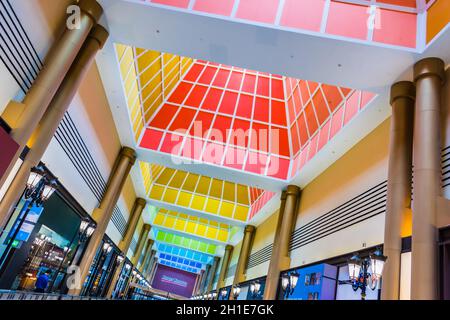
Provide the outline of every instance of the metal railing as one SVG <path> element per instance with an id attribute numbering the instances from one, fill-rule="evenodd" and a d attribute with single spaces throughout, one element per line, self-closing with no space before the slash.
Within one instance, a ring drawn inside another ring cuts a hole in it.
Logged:
<path id="1" fill-rule="evenodd" d="M 82 296 L 75 296 L 59 294 L 51 293 L 41 293 L 22 291 L 0 290 L 0 300 L 106 300 L 103 298 L 92 297 Z"/>

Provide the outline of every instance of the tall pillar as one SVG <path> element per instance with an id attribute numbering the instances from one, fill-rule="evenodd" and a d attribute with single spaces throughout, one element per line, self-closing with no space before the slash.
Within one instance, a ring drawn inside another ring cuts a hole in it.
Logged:
<path id="1" fill-rule="evenodd" d="M 203 293 L 202 283 L 205 276 L 205 270 L 201 270 L 200 273 L 200 275 L 197 280 L 196 285 L 195 291 L 196 295 L 204 294 Z"/>
<path id="2" fill-rule="evenodd" d="M 412 155 L 414 117 L 415 85 L 411 82 L 403 81 L 392 85 L 390 102 L 391 100 L 392 111 L 390 137 L 386 212 L 384 242 L 384 255 L 388 257 L 383 272 L 382 293 L 381 298 L 384 300 L 398 300 L 400 293 L 400 263 L 402 244 L 402 229 L 405 223 L 407 212 L 411 204 Z"/>
<path id="3" fill-rule="evenodd" d="M 237 285 L 242 282 L 246 280 L 245 272 L 246 270 L 248 260 L 250 255 L 256 228 L 251 225 L 247 225 L 244 230 L 244 234 L 237 264 L 233 284 L 233 286 Z M 233 295 L 230 295 L 230 300 L 234 299 Z"/>
<path id="4" fill-rule="evenodd" d="M 155 256 L 153 259 L 151 266 L 151 267 L 148 279 L 149 283 L 153 283 L 153 281 L 158 265 L 158 258 Z"/>
<path id="5" fill-rule="evenodd" d="M 11 101 L 7 107 L 5 116 L 12 129 L 10 135 L 19 145 L 18 151 L 12 159 L 8 168 L 4 174 L 0 178 L 0 186 L 2 186 L 8 176 L 42 117 L 76 57 L 91 30 L 104 12 L 102 8 L 95 0 L 81 0 L 78 4 L 80 8 L 80 22 L 78 27 L 72 29 L 66 28 L 60 39 L 54 43 L 46 58 L 43 67 L 24 98 L 22 103 Z M 10 120 L 8 116 L 8 113 L 14 114 Z"/>
<path id="6" fill-rule="evenodd" d="M 130 218 L 128 222 L 127 227 L 125 234 L 123 238 L 119 244 L 119 248 L 123 255 L 126 256 L 130 246 L 136 227 L 144 209 L 146 205 L 146 201 L 141 198 L 137 198 L 134 203 Z M 108 291 L 106 297 L 111 298 L 116 285 L 125 262 L 124 259 L 115 269 L 114 274 L 109 284 Z"/>
<path id="7" fill-rule="evenodd" d="M 413 210 L 411 278 L 411 299 L 430 300 L 438 298 L 438 285 L 437 281 L 438 267 L 438 259 L 437 252 L 438 235 L 436 224 L 438 198 L 441 194 L 441 162 L 440 139 L 440 124 L 441 90 L 442 86 L 445 81 L 445 65 L 443 61 L 437 58 L 428 58 L 418 62 L 414 67 L 414 80 L 416 84 L 416 95 L 414 141 L 414 170 L 413 185 L 414 189 Z"/>
<path id="8" fill-rule="evenodd" d="M 217 290 L 224 287 L 225 283 L 225 279 L 227 274 L 227 272 L 231 258 L 232 252 L 234 247 L 230 245 L 226 245 L 221 267 L 219 277 L 217 284 Z"/>
<path id="9" fill-rule="evenodd" d="M 109 36 L 107 30 L 97 24 L 91 31 L 89 35 L 71 67 L 68 72 L 36 129 L 33 133 L 29 145 L 30 149 L 0 204 L 0 231 L 5 225 L 14 207 L 19 200 L 25 187 L 29 175 L 32 168 L 38 165 L 46 150 L 80 85 L 91 65 L 97 53 L 103 46 Z"/>
<path id="10" fill-rule="evenodd" d="M 207 280 L 208 278 L 211 274 L 211 265 L 207 263 L 205 273 L 201 283 L 201 291 L 203 292 L 207 292 Z"/>
<path id="11" fill-rule="evenodd" d="M 69 295 L 79 295 L 86 278 L 87 278 L 90 266 L 101 243 L 113 213 L 113 210 L 117 202 L 126 179 L 130 171 L 136 160 L 136 154 L 134 150 L 127 147 L 123 147 L 119 154 L 110 176 L 106 190 L 98 207 L 93 211 L 92 216 L 97 224 L 96 230 L 91 237 L 85 252 L 79 266 L 80 278 L 80 287 L 69 290 Z"/>
<path id="12" fill-rule="evenodd" d="M 283 213 L 282 214 L 280 206 L 280 214 L 277 226 L 278 237 L 275 237 L 272 254 L 269 267 L 264 293 L 264 300 L 275 300 L 279 283 L 280 273 L 283 270 L 289 269 L 290 265 L 289 248 L 289 244 L 292 232 L 295 225 L 296 211 L 300 193 L 300 187 L 293 185 L 288 186 L 285 194 L 286 196 Z M 283 198 L 282 200 L 282 207 L 283 205 Z"/>
<path id="13" fill-rule="evenodd" d="M 137 247 L 131 260 L 131 261 L 137 269 L 138 265 L 140 259 L 142 255 L 144 245 L 147 241 L 148 235 L 151 228 L 152 227 L 148 224 L 144 224 L 139 237 Z"/>
<path id="14" fill-rule="evenodd" d="M 139 264 L 138 263 L 138 268 L 141 273 L 143 273 L 144 269 L 144 266 L 151 253 L 152 247 L 154 242 L 155 241 L 151 239 L 147 239 L 147 241 L 145 245 L 144 246 Z"/>
<path id="15" fill-rule="evenodd" d="M 214 257 L 214 261 L 212 266 L 211 269 L 210 274 L 211 274 L 208 280 L 207 287 L 207 291 L 210 292 L 212 291 L 215 277 L 217 272 L 217 269 L 219 265 L 220 259 L 219 257 Z"/>
<path id="16" fill-rule="evenodd" d="M 156 254 L 156 250 L 151 250 L 150 256 L 148 257 L 144 266 L 143 273 L 145 278 L 147 278 L 149 274 L 152 264 L 152 262 Z"/>

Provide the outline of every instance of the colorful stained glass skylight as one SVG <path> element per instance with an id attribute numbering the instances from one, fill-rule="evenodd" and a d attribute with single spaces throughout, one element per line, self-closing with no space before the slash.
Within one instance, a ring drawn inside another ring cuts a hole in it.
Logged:
<path id="1" fill-rule="evenodd" d="M 181 236 L 167 232 L 159 230 L 156 231 L 155 241 L 166 244 L 176 246 L 183 248 L 192 250 L 211 255 L 215 255 L 218 247 L 214 244 L 209 243 L 204 241 L 200 241 L 189 237 Z"/>

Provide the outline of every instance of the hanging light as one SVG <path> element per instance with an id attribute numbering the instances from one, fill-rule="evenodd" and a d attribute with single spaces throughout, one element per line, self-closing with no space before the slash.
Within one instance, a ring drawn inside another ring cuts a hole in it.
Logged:
<path id="1" fill-rule="evenodd" d="M 348 264 L 348 269 L 350 280 L 357 280 L 359 277 L 361 269 L 362 264 L 361 259 L 358 254 L 355 254 L 349 259 Z"/>
<path id="2" fill-rule="evenodd" d="M 89 221 L 85 220 L 82 220 L 80 224 L 79 231 L 81 234 L 85 233 L 85 232 L 87 229 L 89 225 Z"/>
<path id="3" fill-rule="evenodd" d="M 378 280 L 381 278 L 385 262 L 387 259 L 387 257 L 383 255 L 380 248 L 377 248 L 375 252 L 371 255 L 370 256 L 372 275 Z"/>
<path id="4" fill-rule="evenodd" d="M 208 299 L 211 300 L 212 300 L 212 293 L 209 293 L 208 295 Z"/>
<path id="5" fill-rule="evenodd" d="M 254 285 L 255 287 L 255 292 L 258 293 L 260 292 L 261 286 L 260 282 L 258 281 L 256 281 Z"/>
<path id="6" fill-rule="evenodd" d="M 251 283 L 250 286 L 250 290 L 251 294 L 255 294 L 256 290 L 256 288 L 255 283 Z"/>
<path id="7" fill-rule="evenodd" d="M 107 252 L 109 249 L 111 245 L 110 244 L 106 242 L 105 244 L 104 242 L 103 249 L 103 250 Z"/>
<path id="8" fill-rule="evenodd" d="M 226 297 L 228 293 L 226 289 L 222 289 L 221 294 L 222 298 L 225 298 Z"/>
<path id="9" fill-rule="evenodd" d="M 215 300 L 217 296 L 217 292 L 213 292 L 212 295 L 214 300 Z"/>
<path id="10" fill-rule="evenodd" d="M 56 190 L 56 184 L 57 186 L 56 180 L 53 180 L 49 182 L 51 183 L 45 185 L 41 194 L 41 202 L 44 202 L 48 200 Z"/>
<path id="11" fill-rule="evenodd" d="M 290 278 L 288 274 L 283 274 L 282 277 L 281 282 L 283 290 L 284 291 L 286 291 L 289 286 Z"/>
<path id="12" fill-rule="evenodd" d="M 132 267 L 128 264 L 125 265 L 126 270 L 128 270 Z"/>
<path id="13" fill-rule="evenodd" d="M 125 258 L 121 255 L 120 255 L 118 256 L 117 257 L 117 261 L 119 264 L 123 262 L 121 261 L 124 261 Z"/>
<path id="14" fill-rule="evenodd" d="M 92 235 L 95 230 L 95 227 L 91 225 L 92 226 L 89 226 L 86 230 L 86 235 L 88 238 Z"/>
<path id="15" fill-rule="evenodd" d="M 299 278 L 299 274 L 298 273 L 294 271 L 295 272 L 291 272 L 289 276 L 289 284 L 291 288 L 291 290 L 294 290 L 297 284 Z"/>
<path id="16" fill-rule="evenodd" d="M 44 176 L 44 172 L 42 168 L 43 167 L 38 167 L 31 171 L 26 184 L 28 190 L 34 190 L 37 186 Z"/>
<path id="17" fill-rule="evenodd" d="M 233 295 L 235 299 L 237 299 L 241 291 L 240 287 L 239 286 L 235 286 L 234 288 L 233 286 Z"/>

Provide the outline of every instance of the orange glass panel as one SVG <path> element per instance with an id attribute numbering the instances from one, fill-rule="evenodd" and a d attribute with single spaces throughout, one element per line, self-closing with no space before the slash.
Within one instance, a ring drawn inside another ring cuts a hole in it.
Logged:
<path id="1" fill-rule="evenodd" d="M 376 21 L 380 20 L 379 26 L 374 29 L 373 40 L 377 42 L 415 48 L 416 44 L 417 15 L 415 14 L 382 9 L 376 11 L 379 16 Z"/>
<path id="2" fill-rule="evenodd" d="M 150 122 L 150 126 L 162 129 L 168 128 L 167 127 L 174 116 L 178 109 L 178 108 L 174 106 L 169 104 L 165 104 L 155 116 L 153 120 Z"/>
<path id="3" fill-rule="evenodd" d="M 196 0 L 195 4 L 193 9 L 199 11 L 207 12 L 208 13 L 230 16 L 233 8 L 234 2 L 236 0 Z"/>
<path id="4" fill-rule="evenodd" d="M 320 30 L 323 14 L 325 0 L 285 0 L 285 4 L 284 6 L 283 13 L 280 24 L 284 26 L 315 31 L 319 32 Z"/>
<path id="5" fill-rule="evenodd" d="M 369 7 L 365 6 L 346 3 L 335 1 L 331 1 L 330 5 L 326 31 L 328 33 L 341 36 L 366 40 L 368 35 L 368 29 Z"/>
<path id="6" fill-rule="evenodd" d="M 236 18 L 249 20 L 266 23 L 274 23 L 276 16 L 279 3 L 279 0 L 263 0 L 265 1 L 257 0 L 240 0 L 238 9 L 236 14 Z"/>

